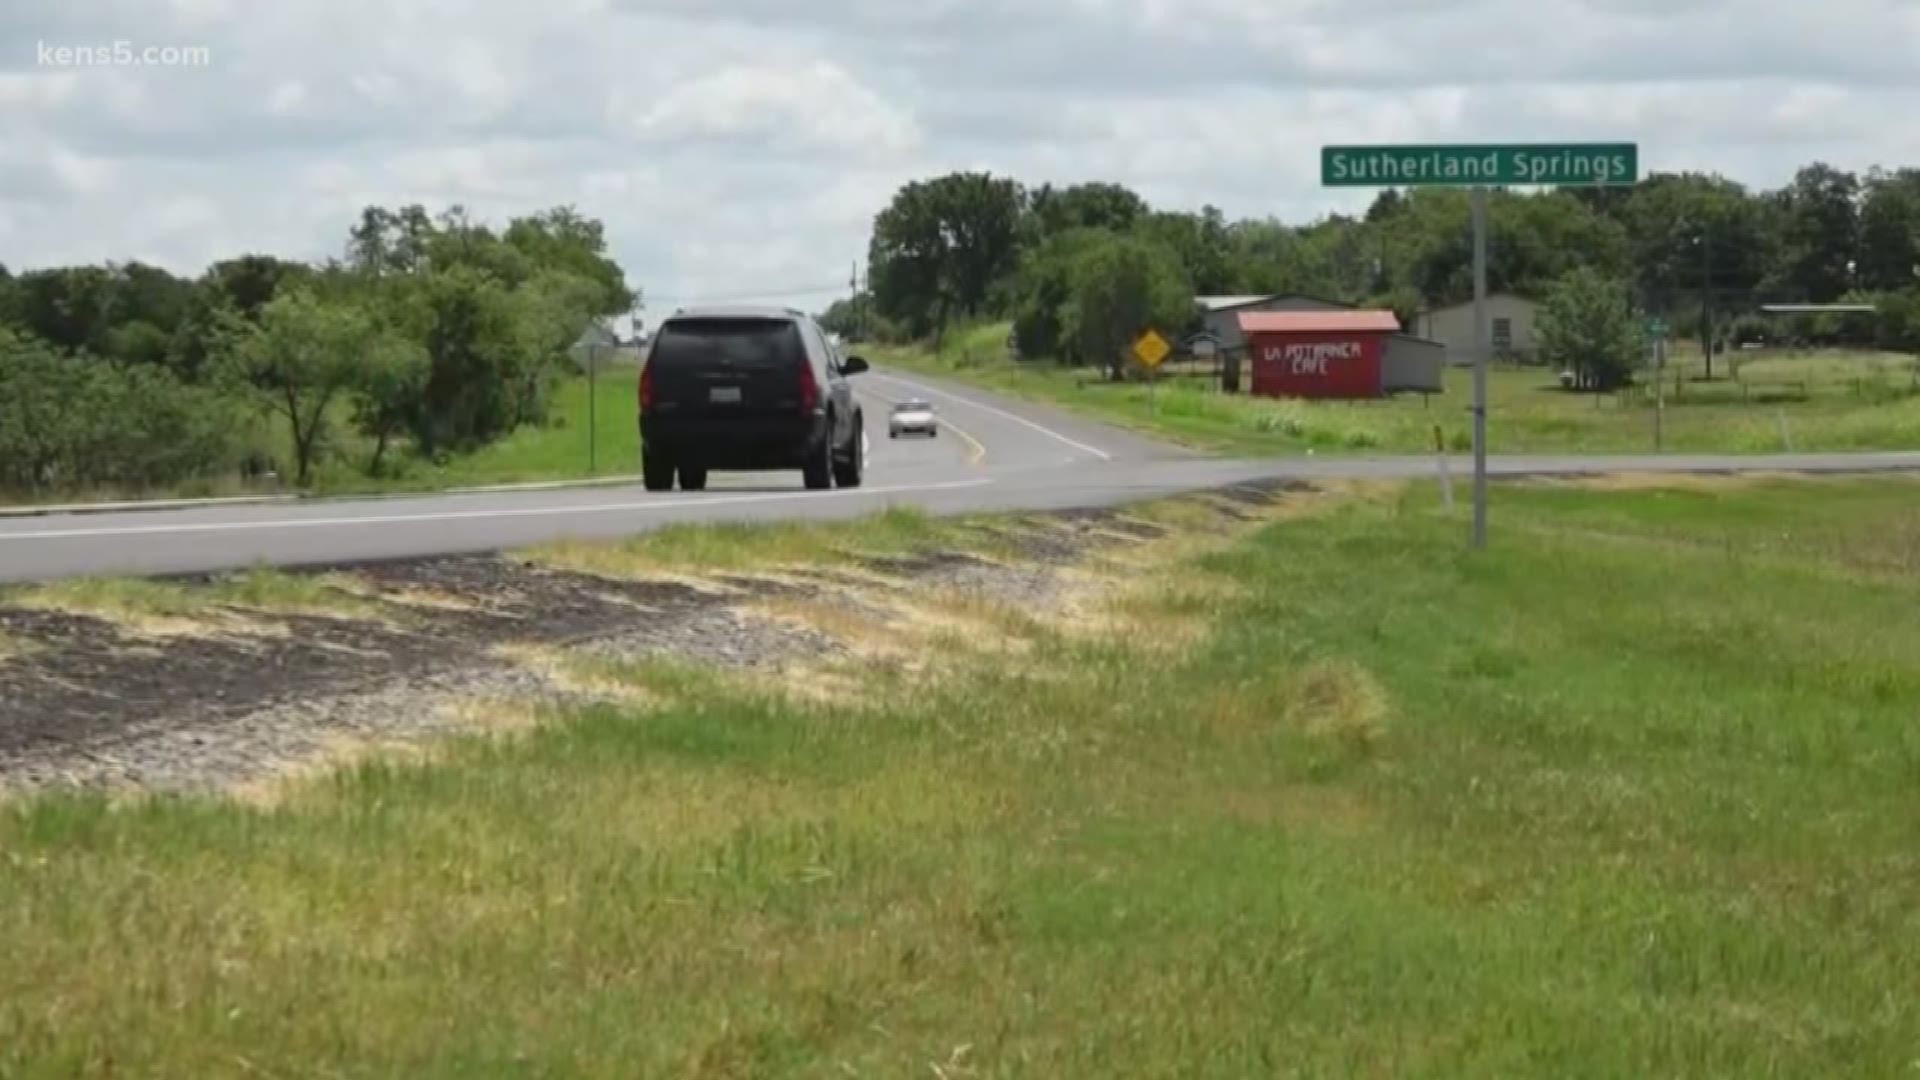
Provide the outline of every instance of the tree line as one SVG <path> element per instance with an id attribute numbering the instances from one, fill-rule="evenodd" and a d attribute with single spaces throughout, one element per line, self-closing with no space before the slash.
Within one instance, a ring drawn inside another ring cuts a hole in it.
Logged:
<path id="1" fill-rule="evenodd" d="M 545 417 L 551 389 L 566 370 L 568 348 L 592 321 L 632 309 L 636 298 L 607 251 L 602 225 L 565 206 L 515 219 L 498 232 L 455 207 L 435 216 L 414 204 L 397 209 L 368 207 L 351 229 L 345 256 L 315 264 L 255 254 L 220 261 L 193 279 L 137 262 L 9 272 L 0 266 L 0 487 L 26 492 L 107 486 L 144 488 L 247 471 L 274 470 L 305 486 L 321 467 L 338 461 L 374 477 L 390 471 L 402 454 L 431 459 L 476 448 Z"/>
<path id="2" fill-rule="evenodd" d="M 1189 326 L 1193 296 L 1295 293 L 1395 310 L 1406 323 L 1422 310 L 1470 299 L 1472 286 L 1468 199 L 1464 191 L 1444 189 L 1385 190 L 1361 216 L 1335 215 L 1297 226 L 1270 219 L 1228 220 L 1213 206 L 1194 212 L 1158 209 L 1126 187 L 1104 182 L 1029 188 L 1012 179 L 975 172 L 907 183 L 875 219 L 869 253 L 869 288 L 826 313 L 836 330 L 922 338 L 969 319 L 1011 319 L 1024 355 L 1114 365 L 1119 344 L 1142 325 Z M 1920 169 L 1853 173 L 1815 162 L 1778 190 L 1755 190 L 1723 177 L 1693 173 L 1658 174 L 1632 187 L 1494 192 L 1490 202 L 1489 288 L 1543 300 L 1560 285 L 1613 291 L 1628 310 L 1666 316 L 1679 331 L 1720 344 L 1781 328 L 1758 316 L 1760 304 L 1870 301 L 1882 308 L 1878 317 L 1815 317 L 1790 322 L 1785 332 L 1808 341 L 1920 350 Z"/>

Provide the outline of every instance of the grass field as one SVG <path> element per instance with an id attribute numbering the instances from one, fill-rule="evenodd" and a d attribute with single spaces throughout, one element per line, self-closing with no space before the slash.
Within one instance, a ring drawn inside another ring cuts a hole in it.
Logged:
<path id="1" fill-rule="evenodd" d="M 1438 426 L 1444 443 L 1456 450 L 1471 449 L 1471 372 L 1449 369 L 1445 395 L 1360 403 L 1277 401 L 1217 393 L 1202 381 L 1169 379 L 1154 387 L 1102 383 L 1091 371 L 1063 369 L 1048 363 L 1016 364 L 1004 359 L 1004 325 L 953 333 L 937 354 L 922 350 L 875 350 L 876 357 L 899 367 L 962 379 L 1210 450 L 1246 454 L 1432 451 Z M 1831 451 L 1920 448 L 1920 390 L 1915 383 L 1912 357 L 1850 354 L 1746 359 L 1738 380 L 1696 381 L 1703 368 L 1697 355 L 1677 359 L 1672 372 L 1686 377 L 1666 397 L 1664 446 L 1669 450 L 1707 452 Z M 1490 378 L 1490 446 L 1494 452 L 1646 452 L 1654 449 L 1654 398 L 1649 394 L 1594 395 L 1562 392 L 1553 373 L 1539 368 L 1503 368 Z"/>
<path id="2" fill-rule="evenodd" d="M 1108 575 L 1128 582 L 1096 612 L 1004 612 L 1001 635 L 953 635 L 923 667 L 847 667 L 861 693 L 822 701 L 697 671 L 638 665 L 601 671 L 644 692 L 633 704 L 553 714 L 534 730 L 453 744 L 427 762 L 366 764 L 258 807 L 183 799 L 125 805 L 58 795 L 0 809 L 0 1076 L 1350 1076 L 1908 1075 L 1920 1046 L 1920 864 L 1913 843 L 1920 764 L 1920 486 L 1882 480 L 1500 488 L 1495 553 L 1472 558 L 1424 488 L 1362 493 L 1299 511 L 1235 542 L 1165 544 Z M 738 543 L 680 535 L 662 563 Z M 789 556 L 815 550 L 816 535 L 779 544 Z"/>

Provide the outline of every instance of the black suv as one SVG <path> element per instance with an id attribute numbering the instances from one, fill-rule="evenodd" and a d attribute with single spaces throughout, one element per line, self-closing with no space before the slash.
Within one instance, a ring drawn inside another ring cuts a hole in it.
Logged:
<path id="1" fill-rule="evenodd" d="M 809 489 L 859 487 L 865 469 L 864 419 L 846 378 L 869 369 L 860 357 L 842 358 L 812 317 L 785 308 L 719 308 L 678 311 L 658 328 L 640 375 L 639 405 L 643 476 L 647 490 L 670 491 L 676 475 L 683 491 L 703 490 L 710 469 L 739 471 L 799 468 Z"/>

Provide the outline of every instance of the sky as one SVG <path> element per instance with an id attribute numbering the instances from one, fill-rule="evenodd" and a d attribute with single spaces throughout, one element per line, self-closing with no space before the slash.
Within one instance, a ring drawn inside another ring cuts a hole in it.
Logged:
<path id="1" fill-rule="evenodd" d="M 875 215 L 902 182 L 959 169 L 985 169 L 1030 183 L 1111 180 L 1132 186 L 1157 206 L 1299 221 L 1364 207 L 1371 194 L 1320 188 L 1318 148 L 1327 143 L 1637 141 L 1645 170 L 1700 169 L 1771 188 L 1814 159 L 1852 169 L 1920 163 L 1920 0 L 1451 0 L 593 0 L 3 0 L 0 4 L 0 262 L 11 268 L 137 259 L 188 274 L 245 251 L 315 259 L 339 255 L 362 206 L 458 205 L 491 222 L 565 203 L 605 222 L 612 251 L 656 318 L 682 301 L 756 299 L 822 308 L 844 292 Z"/>

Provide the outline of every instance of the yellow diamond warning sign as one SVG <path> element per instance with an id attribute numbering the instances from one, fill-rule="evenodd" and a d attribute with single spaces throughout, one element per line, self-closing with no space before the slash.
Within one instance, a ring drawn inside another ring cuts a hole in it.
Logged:
<path id="1" fill-rule="evenodd" d="M 1156 368 L 1172 353 L 1172 346 L 1156 331 L 1149 329 L 1134 342 L 1132 349 L 1135 358 L 1144 366 L 1150 369 Z"/>

